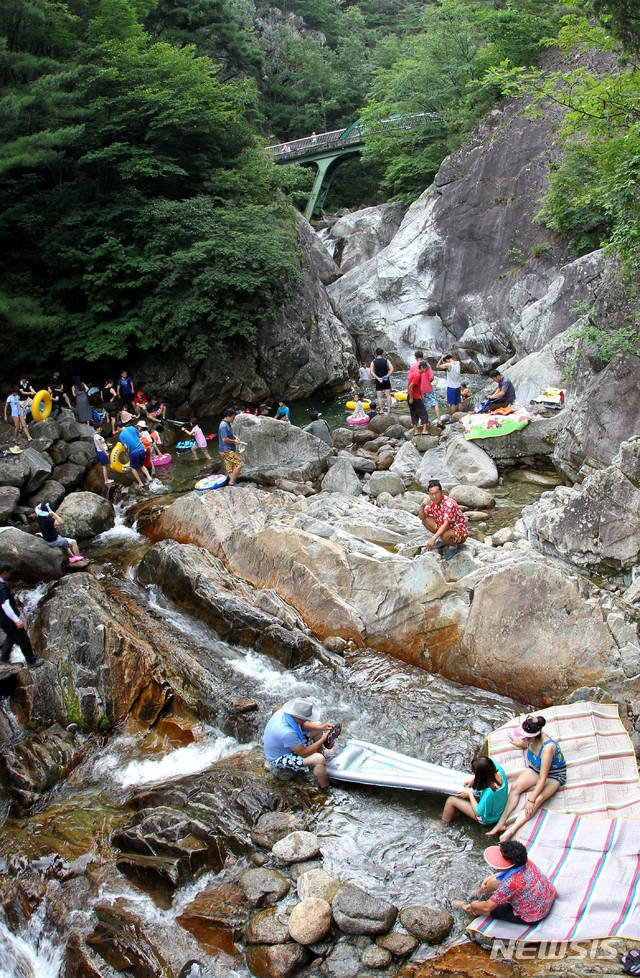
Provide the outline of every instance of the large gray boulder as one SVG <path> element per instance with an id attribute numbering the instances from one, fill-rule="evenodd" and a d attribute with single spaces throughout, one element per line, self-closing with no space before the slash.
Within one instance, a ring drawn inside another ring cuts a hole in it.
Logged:
<path id="1" fill-rule="evenodd" d="M 35 492 L 50 476 L 52 472 L 53 466 L 50 460 L 44 455 L 29 446 L 23 452 L 21 458 L 25 459 L 29 466 L 29 475 L 23 487 L 23 491 L 28 494 Z"/>
<path id="2" fill-rule="evenodd" d="M 400 227 L 403 215 L 403 206 L 399 203 L 388 203 L 373 207 L 369 207 L 341 216 L 330 229 L 329 238 L 336 243 L 334 255 L 339 265 L 340 272 L 345 273 L 369 260 L 389 244 Z"/>
<path id="3" fill-rule="evenodd" d="M 33 494 L 29 497 L 28 502 L 30 506 L 35 507 L 45 500 L 49 502 L 53 509 L 57 509 L 58 505 L 62 502 L 66 492 L 65 488 L 61 483 L 54 479 L 49 479 Z"/>
<path id="4" fill-rule="evenodd" d="M 338 457 L 323 478 L 322 483 L 322 490 L 326 492 L 338 492 L 350 496 L 359 496 L 362 492 L 362 485 L 354 470 L 354 467 L 348 459 Z"/>
<path id="5" fill-rule="evenodd" d="M 17 455 L 11 454 L 0 459 L 0 485 L 11 486 L 21 488 L 27 493 L 35 492 L 48 478 L 52 470 L 52 465 L 49 459 L 34 448 L 29 446 Z"/>
<path id="6" fill-rule="evenodd" d="M 483 451 L 502 468 L 507 468 L 524 462 L 529 465 L 549 463 L 553 456 L 558 434 L 565 421 L 561 411 L 548 418 L 535 417 L 525 428 L 502 437 L 487 438 L 478 443 L 482 445 Z"/>
<path id="7" fill-rule="evenodd" d="M 327 459 L 335 452 L 328 445 L 297 427 L 266 417 L 258 418 L 248 415 L 239 415 L 234 424 L 234 431 L 240 439 L 247 442 L 246 450 L 242 456 L 244 466 L 241 474 L 245 478 L 267 485 L 283 479 L 302 482 L 317 479 L 327 468 Z"/>
<path id="8" fill-rule="evenodd" d="M 473 442 L 466 441 L 463 435 L 456 432 L 442 439 L 437 447 L 426 452 L 415 474 L 415 480 L 426 490 L 430 479 L 438 479 L 445 490 L 459 484 L 472 485 L 489 488 L 498 484 L 498 471 L 494 461 L 485 451 Z"/>
<path id="9" fill-rule="evenodd" d="M 8 561 L 12 564 L 13 568 L 12 576 L 13 580 L 31 584 L 59 579 L 63 573 L 63 555 L 59 548 L 51 548 L 46 545 L 41 538 L 16 528 L 4 528 L 0 533 L 0 559 Z"/>
<path id="10" fill-rule="evenodd" d="M 348 884 L 339 889 L 332 903 L 332 912 L 337 925 L 344 932 L 352 935 L 359 934 L 376 935 L 385 933 L 391 929 L 397 916 L 397 907 L 387 901 L 372 895 L 354 885 Z"/>
<path id="11" fill-rule="evenodd" d="M 68 461 L 54 467 L 52 475 L 55 481 L 63 485 L 66 492 L 76 487 L 81 483 L 85 473 L 85 466 Z"/>
<path id="12" fill-rule="evenodd" d="M 543 552 L 559 556 L 579 567 L 600 572 L 627 570 L 640 563 L 640 437 L 631 442 L 624 443 L 613 465 L 589 475 L 580 486 L 572 487 L 559 486 L 552 492 L 546 493 L 534 504 L 524 509 L 519 526 L 526 532 L 531 543 Z"/>
<path id="13" fill-rule="evenodd" d="M 369 486 L 371 497 L 375 499 L 384 492 L 389 493 L 392 497 L 403 494 L 405 490 L 405 486 L 404 481 L 399 474 L 388 471 L 380 471 L 372 473 Z"/>
<path id="14" fill-rule="evenodd" d="M 97 535 L 113 527 L 115 522 L 115 509 L 108 499 L 91 492 L 74 492 L 65 497 L 57 512 L 64 521 L 63 533 L 77 539 L 86 539 Z"/>
<path id="15" fill-rule="evenodd" d="M 19 501 L 20 495 L 20 491 L 18 487 L 12 486 L 0 486 L 0 525 L 5 524 L 11 517 Z"/>
<path id="16" fill-rule="evenodd" d="M 521 701 L 549 705 L 556 702 L 578 686 L 603 685 L 622 677 L 620 658 L 614 637 L 607 624 L 595 590 L 578 577 L 530 552 L 518 557 L 501 551 L 505 559 L 476 577 L 472 602 L 463 627 L 460 646 L 455 652 L 434 650 L 433 663 L 435 669 L 453 679 L 510 695 Z"/>
<path id="17" fill-rule="evenodd" d="M 570 407 L 563 412 L 563 421 L 557 436 L 553 457 L 555 466 L 573 482 L 583 480 L 588 474 L 611 464 L 622 442 L 640 434 L 640 356 L 627 356 L 619 355 L 586 385 Z"/>
<path id="18" fill-rule="evenodd" d="M 400 476 L 406 485 L 415 480 L 415 475 L 422 461 L 423 456 L 412 442 L 407 442 L 398 449 L 393 462 L 390 467 L 389 471 Z"/>
<path id="19" fill-rule="evenodd" d="M 19 488 L 25 485 L 30 476 L 31 468 L 27 457 L 25 457 L 25 452 L 16 455 L 10 454 L 4 457 L 0 457 L 0 486 L 13 486 Z"/>
<path id="20" fill-rule="evenodd" d="M 495 507 L 496 503 L 495 497 L 491 495 L 488 491 L 479 487 L 464 485 L 456 485 L 448 491 L 448 495 L 464 507 L 474 510 L 481 510 Z"/>

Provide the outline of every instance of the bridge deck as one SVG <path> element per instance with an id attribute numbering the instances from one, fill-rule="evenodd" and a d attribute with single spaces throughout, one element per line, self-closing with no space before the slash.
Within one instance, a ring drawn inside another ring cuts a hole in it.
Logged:
<path id="1" fill-rule="evenodd" d="M 365 134 L 391 134 L 398 131 L 405 131 L 435 124 L 441 125 L 445 121 L 445 117 L 437 113 L 424 112 L 407 115 L 400 115 L 366 126 L 359 122 L 346 128 L 307 136 L 302 138 L 268 146 L 267 150 L 272 153 L 277 163 L 291 162 L 305 158 L 312 159 L 319 155 L 323 155 L 332 151 L 338 155 L 342 152 L 363 145 Z"/>

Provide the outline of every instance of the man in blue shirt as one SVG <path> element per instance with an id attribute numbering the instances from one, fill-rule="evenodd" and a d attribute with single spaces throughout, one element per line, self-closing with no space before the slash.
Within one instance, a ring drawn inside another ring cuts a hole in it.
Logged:
<path id="1" fill-rule="evenodd" d="M 515 401 L 516 397 L 514 385 L 506 375 L 502 375 L 498 369 L 491 373 L 491 377 L 498 385 L 495 391 L 487 396 L 487 399 L 490 403 L 489 410 L 502 406 L 511 406 Z"/>
<path id="2" fill-rule="evenodd" d="M 234 408 L 230 407 L 225 409 L 224 416 L 218 428 L 218 446 L 220 457 L 224 465 L 227 476 L 229 486 L 235 486 L 242 464 L 240 457 L 234 449 L 241 443 L 234 435 L 231 423 L 237 414 Z"/>
<path id="3" fill-rule="evenodd" d="M 311 770 L 321 788 L 328 788 L 329 782 L 322 746 L 331 749 L 341 730 L 340 725 L 319 722 L 320 713 L 317 707 L 308 700 L 290 700 L 279 710 L 274 713 L 268 722 L 264 734 L 264 751 L 266 760 L 274 771 L 287 771 L 297 774 L 307 768 Z"/>
<path id="4" fill-rule="evenodd" d="M 274 416 L 274 419 L 282 421 L 286 423 L 290 423 L 290 410 L 283 400 L 280 399 L 278 408 Z"/>
<path id="5" fill-rule="evenodd" d="M 130 465 L 130 470 L 141 489 L 143 484 L 138 471 L 141 471 L 147 483 L 151 482 L 151 477 L 144 465 L 146 450 L 140 439 L 138 431 L 135 426 L 129 426 L 117 425 L 117 437 L 121 444 L 126 448 L 129 455 Z"/>

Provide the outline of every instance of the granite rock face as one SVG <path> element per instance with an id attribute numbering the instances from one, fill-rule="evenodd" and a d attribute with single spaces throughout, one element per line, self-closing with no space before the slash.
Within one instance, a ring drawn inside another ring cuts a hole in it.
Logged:
<path id="1" fill-rule="evenodd" d="M 163 512 L 155 526 L 156 533 L 182 534 L 185 539 L 196 540 L 220 558 L 231 577 L 274 591 L 320 640 L 337 637 L 361 647 L 374 648 L 451 679 L 503 693 L 523 701 L 547 704 L 597 680 L 614 682 L 623 678 L 620 649 L 629 639 L 617 639 L 610 628 L 600 592 L 524 542 L 493 548 L 469 540 L 450 563 L 422 550 L 428 536 L 416 514 L 420 495 L 415 493 L 414 513 L 373 504 L 368 499 L 321 493 L 308 499 L 251 488 L 237 493 L 188 494 Z M 495 628 L 504 629 L 504 655 L 496 655 Z M 630 473 L 635 472 L 636 457 L 626 450 L 623 464 Z"/>
<path id="2" fill-rule="evenodd" d="M 640 356 L 628 356 L 618 355 L 586 385 L 563 415 L 563 422 L 557 435 L 553 456 L 554 465 L 573 482 L 581 481 L 588 475 L 611 464 L 622 442 L 640 434 Z"/>
<path id="3" fill-rule="evenodd" d="M 603 572 L 612 571 L 628 571 L 640 562 L 640 436 L 631 441 L 624 442 L 612 465 L 588 475 L 581 484 L 573 487 L 559 486 L 553 492 L 545 493 L 534 505 L 524 508 L 519 525 L 527 534 L 532 545 L 546 553 L 560 557 L 574 565 L 586 570 Z"/>
<path id="4" fill-rule="evenodd" d="M 335 244 L 334 258 L 343 274 L 371 259 L 389 244 L 397 232 L 402 221 L 403 213 L 402 205 L 398 203 L 388 203 L 373 207 L 369 207 L 341 216 L 330 228 L 329 237 Z"/>
<path id="5" fill-rule="evenodd" d="M 234 424 L 234 432 L 239 438 L 247 443 L 246 452 L 242 455 L 243 463 L 242 477 L 267 485 L 283 479 L 300 482 L 318 478 L 327 469 L 327 459 L 333 455 L 335 450 L 319 439 L 294 426 L 267 417 L 259 418 L 248 415 L 240 415 Z"/>
<path id="6" fill-rule="evenodd" d="M 460 149 L 443 161 L 432 186 L 412 204 L 390 244 L 370 260 L 346 272 L 329 290 L 340 316 L 347 323 L 364 359 L 378 346 L 405 354 L 419 345 L 432 356 L 446 348 L 457 347 L 473 358 L 481 371 L 506 359 L 513 350 L 521 356 L 540 348 L 576 320 L 570 311 L 578 300 L 590 301 L 604 264 L 600 252 L 573 262 L 542 225 L 534 221 L 554 157 L 553 112 L 536 119 L 525 118 L 525 100 L 507 100 L 502 108 L 491 111 Z M 602 64 L 611 65 L 611 56 L 601 55 Z"/>

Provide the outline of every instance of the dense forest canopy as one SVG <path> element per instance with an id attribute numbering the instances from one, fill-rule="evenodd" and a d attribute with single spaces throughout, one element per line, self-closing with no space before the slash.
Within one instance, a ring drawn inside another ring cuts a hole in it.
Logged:
<path id="1" fill-rule="evenodd" d="M 640 35 L 635 4 L 625 0 L 583 0 L 582 10 L 546 0 L 358 0 L 288 0 L 276 8 L 251 0 L 5 0 L 0 10 L 0 325 L 15 340 L 6 351 L 5 371 L 44 365 L 55 356 L 90 359 L 155 349 L 186 357 L 202 357 L 212 345 L 252 339 L 261 320 L 273 314 L 298 277 L 300 264 L 290 203 L 301 203 L 311 180 L 309 171 L 296 166 L 276 167 L 263 150 L 264 143 L 342 127 L 361 116 L 366 122 L 404 113 L 439 112 L 442 124 L 367 140 L 363 160 L 340 169 L 334 182 L 337 204 L 369 204 L 393 198 L 408 202 L 427 187 L 445 154 L 454 149 L 503 92 L 534 93 L 537 99 L 565 99 L 568 109 L 566 164 L 559 168 L 540 215 L 552 228 L 569 236 L 577 254 L 608 239 L 632 265 L 638 254 L 639 117 L 637 56 Z M 562 45 L 589 43 L 612 48 L 621 39 L 626 54 L 617 71 L 607 76 L 546 77 L 533 68 L 549 40 Z M 578 16 L 598 15 L 600 27 Z"/>

